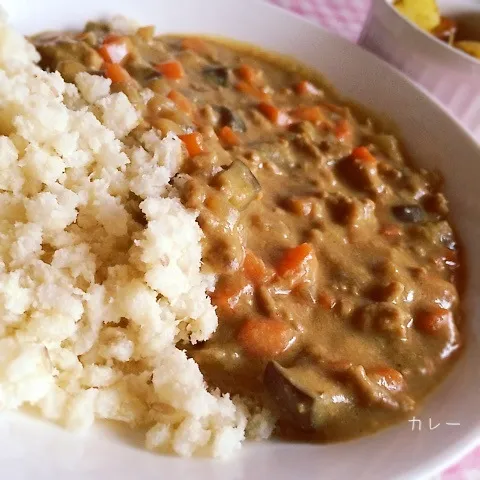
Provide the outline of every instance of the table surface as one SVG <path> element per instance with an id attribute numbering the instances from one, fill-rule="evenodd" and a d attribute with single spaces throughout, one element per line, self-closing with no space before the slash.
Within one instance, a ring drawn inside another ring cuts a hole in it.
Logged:
<path id="1" fill-rule="evenodd" d="M 268 0 L 269 2 L 290 10 L 313 21 L 318 23 L 324 27 L 356 42 L 360 33 L 368 11 L 370 0 Z M 480 445 L 457 464 L 453 466 L 438 476 L 436 480 L 480 480 Z"/>

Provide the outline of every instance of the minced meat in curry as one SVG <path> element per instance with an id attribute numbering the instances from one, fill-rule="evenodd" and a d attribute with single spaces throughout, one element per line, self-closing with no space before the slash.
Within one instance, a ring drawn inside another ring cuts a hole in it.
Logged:
<path id="1" fill-rule="evenodd" d="M 143 113 L 144 121 L 125 141 L 134 141 L 146 128 L 155 127 L 165 134 L 171 130 L 184 142 L 186 161 L 175 183 L 185 205 L 199 212 L 198 221 L 204 233 L 203 252 L 204 269 L 217 277 L 211 297 L 219 317 L 219 329 L 206 343 L 185 347 L 199 365 L 210 387 L 252 398 L 279 415 L 278 434 L 327 441 L 344 439 L 370 432 L 409 417 L 427 393 L 444 377 L 461 346 L 458 285 L 459 273 L 459 246 L 447 218 L 448 208 L 438 175 L 408 165 L 393 136 L 379 132 L 372 121 L 354 117 L 350 108 L 323 87 L 321 81 L 297 64 L 272 57 L 259 49 L 212 39 L 174 36 L 154 36 L 153 27 L 142 27 L 133 35 L 115 34 L 106 24 L 88 23 L 83 33 L 43 34 L 34 38 L 45 69 L 58 69 L 68 82 L 81 70 L 111 78 L 114 91 L 123 91 Z M 154 94 L 145 106 L 138 87 L 149 87 Z"/>

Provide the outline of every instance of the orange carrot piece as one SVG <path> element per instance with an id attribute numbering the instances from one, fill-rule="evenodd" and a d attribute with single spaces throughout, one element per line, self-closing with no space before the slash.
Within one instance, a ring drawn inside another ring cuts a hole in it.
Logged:
<path id="1" fill-rule="evenodd" d="M 193 157 L 206 151 L 203 141 L 203 137 L 199 132 L 195 132 L 188 134 L 178 136 L 184 143 L 190 156 Z"/>
<path id="2" fill-rule="evenodd" d="M 110 63 L 120 63 L 130 54 L 131 48 L 131 40 L 127 37 L 123 37 L 116 35 L 108 35 L 104 40 L 102 46 L 96 51 L 101 55 L 105 62 Z"/>
<path id="3" fill-rule="evenodd" d="M 232 282 L 221 285 L 217 285 L 214 291 L 210 296 L 213 304 L 218 308 L 228 312 L 233 310 L 237 304 L 241 296 L 247 289 L 248 285 L 242 282 L 238 282 L 230 283 Z"/>
<path id="4" fill-rule="evenodd" d="M 313 202 L 312 198 L 299 196 L 294 196 L 287 199 L 286 204 L 287 208 L 293 213 L 300 216 L 308 216 L 311 214 L 313 207 Z"/>
<path id="5" fill-rule="evenodd" d="M 405 386 L 405 381 L 403 375 L 398 371 L 392 368 L 386 367 L 377 367 L 379 368 L 368 369 L 366 373 L 369 377 L 379 385 L 384 387 L 390 391 L 401 391 Z"/>
<path id="6" fill-rule="evenodd" d="M 449 318 L 451 314 L 449 310 L 440 307 L 436 305 L 420 312 L 415 316 L 414 326 L 421 331 L 428 334 L 435 334 L 442 330 L 448 324 Z"/>
<path id="7" fill-rule="evenodd" d="M 286 250 L 283 255 L 276 267 L 277 275 L 283 276 L 288 273 L 292 271 L 297 270 L 302 264 L 306 260 L 313 256 L 313 250 L 312 246 L 308 243 L 304 243 L 297 246 Z"/>
<path id="8" fill-rule="evenodd" d="M 258 105 L 258 108 L 264 115 L 266 117 L 273 123 L 277 123 L 278 118 L 280 114 L 280 110 L 271 104 L 264 102 L 263 102 Z"/>
<path id="9" fill-rule="evenodd" d="M 154 68 L 167 78 L 175 80 L 183 78 L 185 74 L 182 64 L 176 60 L 167 61 L 156 65 Z"/>
<path id="10" fill-rule="evenodd" d="M 439 265 L 443 265 L 444 264 L 450 267 L 450 268 L 454 268 L 458 267 L 459 259 L 459 255 L 458 251 L 453 251 L 448 249 L 444 249 L 442 253 L 440 253 L 435 262 Z"/>
<path id="11" fill-rule="evenodd" d="M 259 111 L 268 119 L 274 124 L 281 126 L 285 126 L 290 125 L 291 121 L 288 114 L 269 103 L 265 102 L 261 102 L 258 106 Z"/>
<path id="12" fill-rule="evenodd" d="M 247 64 L 242 64 L 236 69 L 236 73 L 240 78 L 246 82 L 251 85 L 255 84 L 256 78 L 257 80 L 258 71 L 253 67 Z"/>
<path id="13" fill-rule="evenodd" d="M 300 120 L 309 121 L 313 123 L 318 123 L 322 122 L 326 120 L 324 113 L 319 106 L 303 106 L 295 109 L 290 112 L 295 119 Z"/>
<path id="14" fill-rule="evenodd" d="M 258 318 L 248 318 L 242 325 L 238 333 L 237 339 L 246 353 L 253 357 L 266 359 L 275 357 L 282 353 L 294 342 L 295 338 L 293 331 L 285 322 L 279 319 L 272 318 L 268 319 Z"/>
<path id="15" fill-rule="evenodd" d="M 268 100 L 269 96 L 268 94 L 259 88 L 248 83 L 244 81 L 240 81 L 236 83 L 235 88 L 239 91 L 248 95 L 250 95 L 259 99 L 264 100 Z"/>
<path id="16" fill-rule="evenodd" d="M 337 139 L 341 141 L 345 141 L 350 139 L 352 135 L 352 131 L 351 126 L 347 119 L 343 118 L 336 124 L 335 129 L 335 135 Z"/>
<path id="17" fill-rule="evenodd" d="M 319 304 L 326 310 L 330 310 L 334 308 L 336 304 L 337 303 L 335 298 L 330 294 L 326 292 L 323 292 L 319 294 L 317 299 Z"/>
<path id="18" fill-rule="evenodd" d="M 375 158 L 368 149 L 364 146 L 358 146 L 360 147 L 355 147 L 352 151 L 352 157 L 366 163 L 376 163 L 376 159 Z"/>
<path id="19" fill-rule="evenodd" d="M 240 144 L 240 139 L 236 133 L 229 127 L 227 126 L 223 126 L 218 133 L 218 135 L 223 144 L 229 147 L 232 147 Z"/>
<path id="20" fill-rule="evenodd" d="M 104 68 L 106 77 L 110 79 L 114 83 L 128 82 L 132 80 L 132 78 L 128 72 L 120 65 L 116 63 L 106 63 Z"/>
<path id="21" fill-rule="evenodd" d="M 175 103 L 180 110 L 190 115 L 192 114 L 193 110 L 193 106 L 189 99 L 179 92 L 175 90 L 171 90 L 167 96 L 170 99 Z"/>
<path id="22" fill-rule="evenodd" d="M 243 270 L 247 279 L 251 281 L 254 285 L 258 285 L 263 284 L 271 280 L 273 276 L 273 272 L 269 271 L 268 270 L 264 262 L 257 256 L 253 252 L 249 251 L 246 254 L 243 266 Z"/>
<path id="23" fill-rule="evenodd" d="M 191 50 L 197 53 L 204 53 L 208 48 L 207 44 L 206 43 L 203 39 L 196 37 L 187 37 L 183 39 L 182 38 L 181 47 L 182 49 L 187 50 Z"/>
<path id="24" fill-rule="evenodd" d="M 380 234 L 384 236 L 389 239 L 396 239 L 402 236 L 404 234 L 403 233 L 399 226 L 398 226 L 394 224 L 385 224 L 380 230 Z"/>
<path id="25" fill-rule="evenodd" d="M 305 80 L 302 81 L 301 81 L 295 85 L 295 90 L 297 94 L 302 95 L 317 95 L 321 92 L 310 82 Z"/>
<path id="26" fill-rule="evenodd" d="M 107 43 L 116 41 L 120 39 L 121 37 L 120 35 L 112 33 L 108 33 L 110 34 L 105 35 L 103 39 L 103 43 Z"/>

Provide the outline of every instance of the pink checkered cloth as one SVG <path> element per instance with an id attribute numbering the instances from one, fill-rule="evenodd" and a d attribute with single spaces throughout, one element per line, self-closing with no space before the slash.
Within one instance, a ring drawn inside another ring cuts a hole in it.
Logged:
<path id="1" fill-rule="evenodd" d="M 294 12 L 319 23 L 326 28 L 348 38 L 353 41 L 357 40 L 366 17 L 369 8 L 370 0 L 269 0 L 270 2 L 282 7 L 286 8 Z"/>
<path id="2" fill-rule="evenodd" d="M 324 27 L 341 35 L 353 41 L 357 41 L 368 11 L 370 0 L 266 0 L 272 3 L 290 10 L 320 24 Z M 438 477 L 438 480 L 480 480 L 480 447 L 478 447 L 460 462 L 446 471 Z"/>

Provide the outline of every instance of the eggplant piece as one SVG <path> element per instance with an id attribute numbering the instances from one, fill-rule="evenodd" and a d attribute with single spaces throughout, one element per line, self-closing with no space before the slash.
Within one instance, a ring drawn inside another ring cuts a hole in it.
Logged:
<path id="1" fill-rule="evenodd" d="M 43 68 L 50 68 L 52 71 L 58 69 L 59 64 L 67 61 L 80 63 L 85 66 L 85 70 L 94 70 L 101 69 L 104 62 L 102 58 L 97 51 L 85 42 L 73 42 L 70 40 L 63 40 L 53 44 L 38 45 L 37 49 L 41 56 L 40 66 Z"/>
<path id="2" fill-rule="evenodd" d="M 240 211 L 246 209 L 249 204 L 256 198 L 261 189 L 259 182 L 247 166 L 241 160 L 234 160 L 231 165 L 216 176 L 216 183 L 227 196 L 231 204 Z"/>
<path id="3" fill-rule="evenodd" d="M 392 207 L 392 212 L 395 217 L 400 221 L 404 223 L 424 223 L 427 219 L 426 213 L 424 209 L 418 205 L 413 204 L 409 205 L 397 205 Z"/>
<path id="4" fill-rule="evenodd" d="M 315 370 L 305 365 L 289 368 L 282 367 L 278 362 L 271 361 L 267 364 L 264 374 L 263 381 L 265 386 L 278 408 L 284 419 L 297 428 L 307 432 L 313 432 L 323 428 L 328 423 L 340 421 L 344 416 L 352 401 L 351 397 L 340 384 L 320 374 Z"/>
<path id="5" fill-rule="evenodd" d="M 79 73 L 87 71 L 87 68 L 81 63 L 74 60 L 64 60 L 59 62 L 56 68 L 66 82 L 74 83 L 76 75 Z"/>
<path id="6" fill-rule="evenodd" d="M 285 173 L 285 168 L 294 168 L 298 160 L 292 147 L 289 140 L 283 133 L 282 136 L 270 141 L 254 141 L 247 144 L 247 147 L 257 154 L 261 159 L 262 162 L 271 164 L 268 166 L 277 174 Z"/>
<path id="7" fill-rule="evenodd" d="M 141 85 L 144 85 L 148 82 L 154 79 L 161 78 L 162 74 L 150 66 L 149 64 L 137 62 L 130 62 L 127 66 L 127 70 L 133 78 L 134 77 Z"/>
<path id="8" fill-rule="evenodd" d="M 305 389 L 298 385 L 288 370 L 274 361 L 268 363 L 264 373 L 263 381 L 265 386 L 282 413 L 290 422 L 305 431 L 314 431 L 312 415 L 315 400 L 315 396 L 312 392 Z"/>
<path id="9" fill-rule="evenodd" d="M 228 86 L 229 82 L 229 69 L 225 67 L 219 66 L 210 66 L 204 68 L 202 72 L 204 77 L 209 81 L 219 86 Z"/>
<path id="10" fill-rule="evenodd" d="M 398 141 L 394 136 L 385 134 L 378 134 L 370 136 L 371 142 L 377 145 L 382 152 L 386 154 L 391 162 L 395 165 L 401 165 L 403 161 L 403 157 L 401 153 L 400 148 Z"/>
<path id="11" fill-rule="evenodd" d="M 233 131 L 240 132 L 246 132 L 246 127 L 245 123 L 241 117 L 228 108 L 224 106 L 214 106 L 213 108 L 218 112 L 219 116 L 219 126 L 226 126 L 230 127 Z"/>
<path id="12" fill-rule="evenodd" d="M 92 31 L 96 33 L 107 34 L 111 32 L 111 28 L 110 25 L 104 22 L 100 22 L 88 21 L 84 29 L 85 32 L 88 32 Z"/>

